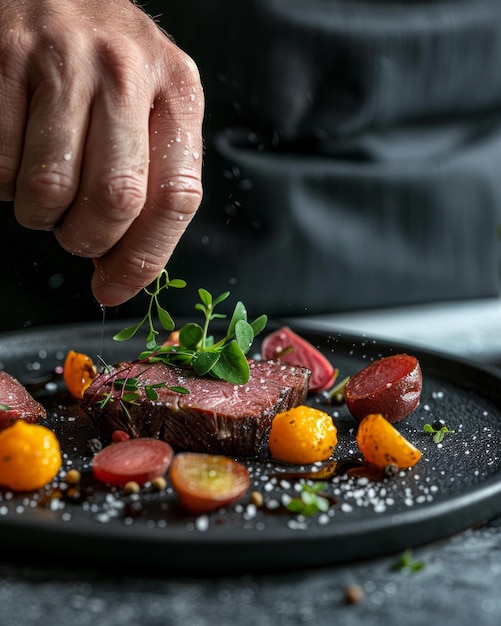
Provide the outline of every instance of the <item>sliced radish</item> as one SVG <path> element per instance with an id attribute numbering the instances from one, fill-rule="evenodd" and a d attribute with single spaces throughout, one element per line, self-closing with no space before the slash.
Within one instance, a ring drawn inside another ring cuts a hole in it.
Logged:
<path id="1" fill-rule="evenodd" d="M 169 467 L 173 457 L 173 451 L 170 445 L 165 442 L 151 438 L 137 438 L 123 441 L 109 445 L 95 455 L 92 462 L 93 476 L 100 481 L 111 485 L 122 486 L 128 482 L 133 481 L 141 485 L 153 479 L 164 475 Z"/>
<path id="2" fill-rule="evenodd" d="M 273 360 L 279 359 L 289 363 L 305 367 L 311 371 L 309 390 L 314 393 L 329 389 L 334 383 L 337 375 L 337 371 L 325 356 L 309 342 L 298 335 L 288 327 L 283 327 L 268 335 L 263 339 L 261 351 L 263 358 Z"/>

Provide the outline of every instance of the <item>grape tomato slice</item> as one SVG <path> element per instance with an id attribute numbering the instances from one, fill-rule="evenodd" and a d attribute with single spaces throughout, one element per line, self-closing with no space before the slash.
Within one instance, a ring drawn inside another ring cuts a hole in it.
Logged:
<path id="1" fill-rule="evenodd" d="M 169 473 L 169 477 L 180 503 L 187 511 L 197 514 L 203 513 L 219 507 L 227 505 L 243 497 L 250 485 L 250 478 L 247 468 L 240 463 L 226 456 L 201 453 L 184 452 L 176 455 L 172 463 Z"/>

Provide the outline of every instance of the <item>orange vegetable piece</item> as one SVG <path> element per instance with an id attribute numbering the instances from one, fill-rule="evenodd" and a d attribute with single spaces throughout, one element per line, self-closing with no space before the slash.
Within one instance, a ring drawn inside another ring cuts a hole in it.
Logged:
<path id="1" fill-rule="evenodd" d="M 337 442 L 337 430 L 330 415 L 320 410 L 305 405 L 301 405 L 278 414 L 273 419 L 269 437 L 269 448 L 273 458 L 281 461 L 298 464 L 309 464 L 328 459 L 332 454 Z"/>
<path id="2" fill-rule="evenodd" d="M 58 439 L 52 431 L 43 425 L 30 424 L 19 418 L 13 425 L 0 432 L 0 484 L 15 491 L 31 491 L 41 488 L 51 481 L 57 475 L 62 463 L 62 459 Z"/>
<path id="3" fill-rule="evenodd" d="M 393 425 L 380 414 L 369 414 L 360 423 L 356 437 L 358 446 L 367 462 L 380 467 L 384 467 L 393 464 L 402 469 L 406 469 L 415 465 L 421 457 L 421 452 L 399 433 Z"/>
<path id="4" fill-rule="evenodd" d="M 175 456 L 170 468 L 169 477 L 181 505 L 188 511 L 195 514 L 200 514 L 229 504 L 243 497 L 250 485 L 250 478 L 247 468 L 239 462 L 223 455 L 215 455 L 204 453 L 183 452 Z"/>
<path id="5" fill-rule="evenodd" d="M 85 354 L 73 351 L 69 351 L 65 360 L 63 372 L 63 376 L 68 390 L 72 396 L 78 399 L 83 398 L 84 393 L 98 374 L 97 370 L 91 358 Z"/>

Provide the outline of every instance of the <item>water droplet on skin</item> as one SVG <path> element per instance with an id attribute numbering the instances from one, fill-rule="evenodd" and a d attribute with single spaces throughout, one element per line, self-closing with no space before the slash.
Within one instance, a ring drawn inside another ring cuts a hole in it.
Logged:
<path id="1" fill-rule="evenodd" d="M 64 154 L 64 160 L 66 161 L 70 161 L 72 158 L 72 153 L 70 152 L 68 152 Z"/>

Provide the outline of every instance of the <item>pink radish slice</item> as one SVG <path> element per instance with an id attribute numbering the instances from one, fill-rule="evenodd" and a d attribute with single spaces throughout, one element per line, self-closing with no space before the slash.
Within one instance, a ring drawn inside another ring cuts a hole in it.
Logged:
<path id="1" fill-rule="evenodd" d="M 157 477 L 163 476 L 169 467 L 173 457 L 173 451 L 170 445 L 165 442 L 151 438 L 137 438 L 114 443 L 106 447 L 95 455 L 92 462 L 93 476 L 100 481 L 111 485 L 122 486 L 128 482 L 133 481 L 141 485 Z"/>
<path id="2" fill-rule="evenodd" d="M 314 346 L 287 327 L 283 327 L 268 335 L 263 339 L 261 351 L 263 358 L 268 360 L 282 360 L 289 363 L 305 367 L 311 371 L 309 391 L 314 393 L 329 389 L 334 383 L 337 375 L 337 371 L 325 356 Z"/>

